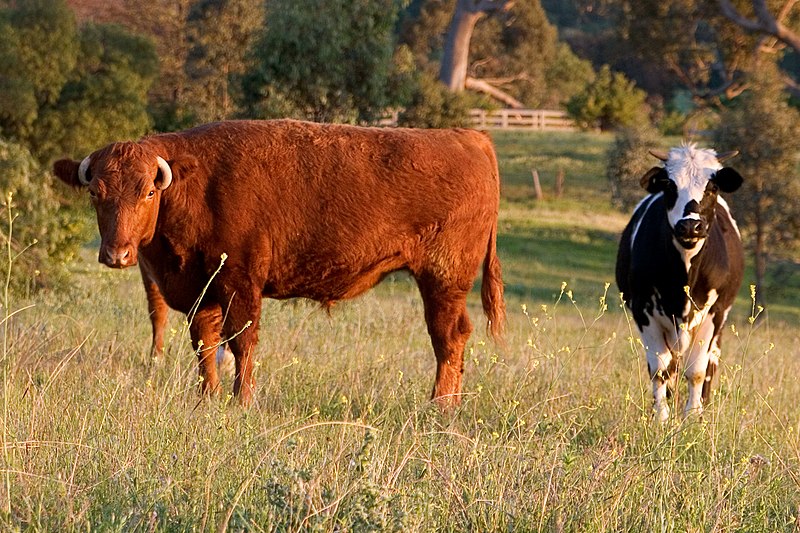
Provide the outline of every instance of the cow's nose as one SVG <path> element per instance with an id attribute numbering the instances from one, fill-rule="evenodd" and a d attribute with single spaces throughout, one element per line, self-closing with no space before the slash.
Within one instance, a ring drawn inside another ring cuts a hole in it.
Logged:
<path id="1" fill-rule="evenodd" d="M 136 264 L 136 253 L 132 246 L 128 245 L 116 247 L 107 246 L 102 247 L 99 256 L 99 261 L 107 266 L 114 268 L 125 268 Z"/>
<path id="2" fill-rule="evenodd" d="M 675 226 L 675 233 L 678 238 L 683 239 L 695 239 L 704 238 L 707 234 L 707 227 L 704 221 L 697 219 L 681 219 Z"/>

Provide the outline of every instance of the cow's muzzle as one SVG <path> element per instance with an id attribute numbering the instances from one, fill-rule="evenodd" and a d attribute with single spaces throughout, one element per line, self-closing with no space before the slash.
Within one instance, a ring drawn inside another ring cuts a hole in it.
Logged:
<path id="1" fill-rule="evenodd" d="M 674 233 L 677 240 L 682 246 L 691 247 L 700 240 L 706 238 L 708 234 L 708 224 L 702 220 L 691 218 L 678 220 L 674 228 Z"/>
<path id="2" fill-rule="evenodd" d="M 101 246 L 98 259 L 100 263 L 112 268 L 125 268 L 137 264 L 137 253 L 135 248 L 131 245 L 125 245 L 121 246 Z"/>

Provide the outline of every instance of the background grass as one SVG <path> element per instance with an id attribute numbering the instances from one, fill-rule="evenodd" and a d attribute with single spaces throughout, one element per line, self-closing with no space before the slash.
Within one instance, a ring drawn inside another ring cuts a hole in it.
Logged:
<path id="1" fill-rule="evenodd" d="M 487 339 L 477 293 L 469 299 L 475 330 L 467 348 L 463 407 L 443 415 L 428 403 L 435 367 L 417 290 L 405 275 L 393 276 L 362 298 L 335 306 L 330 316 L 310 302 L 264 302 L 255 406 L 245 412 L 224 396 L 214 401 L 198 401 L 196 364 L 182 317 L 172 315 L 166 357 L 150 362 L 145 300 L 136 271 L 112 271 L 95 264 L 92 249 L 74 274 L 75 285 L 66 293 L 42 294 L 32 301 L 12 300 L 4 307 L 3 390 L 4 412 L 0 530 L 287 530 L 728 531 L 794 531 L 800 502 L 800 415 L 796 407 L 800 353 L 795 306 L 784 300 L 786 321 L 767 311 L 754 321 L 747 288 L 735 308 L 725 337 L 720 385 L 704 417 L 654 427 L 643 350 L 612 282 L 616 239 L 627 218 L 607 206 L 602 155 L 611 138 L 595 134 L 496 134 L 503 184 L 499 246 L 507 286 L 508 328 L 503 347 Z M 536 204 L 531 198 L 530 167 L 536 165 L 545 183 L 564 163 L 568 196 Z M 679 412 L 685 393 L 675 398 Z"/>

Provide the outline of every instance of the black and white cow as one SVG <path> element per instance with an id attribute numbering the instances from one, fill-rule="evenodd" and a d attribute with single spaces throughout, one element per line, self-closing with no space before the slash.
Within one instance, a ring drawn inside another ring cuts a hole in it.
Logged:
<path id="1" fill-rule="evenodd" d="M 655 416 L 662 422 L 669 418 L 668 400 L 677 384 L 677 374 L 683 358 L 684 373 L 688 382 L 688 395 L 684 415 L 694 412 L 701 413 L 703 404 L 709 398 L 712 380 L 718 365 L 720 353 L 720 334 L 743 278 L 743 249 L 738 229 L 726 203 L 718 191 L 729 193 L 738 189 L 744 180 L 735 170 L 721 165 L 721 161 L 738 153 L 734 152 L 717 156 L 713 150 L 699 149 L 693 144 L 685 144 L 666 153 L 650 153 L 665 162 L 665 167 L 654 167 L 642 177 L 641 184 L 650 194 L 639 203 L 622 235 L 617 257 L 616 274 L 617 283 L 640 331 L 653 388 Z"/>

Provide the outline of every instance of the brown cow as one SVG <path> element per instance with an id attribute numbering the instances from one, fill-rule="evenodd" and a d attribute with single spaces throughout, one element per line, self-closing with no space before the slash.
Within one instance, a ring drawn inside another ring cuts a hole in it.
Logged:
<path id="1" fill-rule="evenodd" d="M 233 390 L 243 405 L 250 404 L 254 382 L 252 371 L 262 297 L 281 299 L 305 296 L 326 305 L 360 295 L 392 271 L 407 270 L 415 278 L 423 299 L 425 318 L 438 364 L 432 397 L 442 406 L 460 403 L 464 346 L 472 330 L 465 301 L 483 260 L 482 304 L 493 336 L 500 333 L 505 317 L 500 264 L 496 254 L 499 177 L 494 149 L 487 135 L 467 129 L 436 130 L 380 129 L 279 120 L 275 121 L 232 121 L 208 124 L 177 133 L 155 135 L 136 142 L 114 142 L 80 161 L 60 160 L 53 165 L 56 176 L 72 186 L 87 187 L 97 214 L 101 242 L 98 261 L 118 269 L 142 263 L 146 281 L 152 278 L 169 307 L 191 315 L 190 335 L 199 356 L 202 393 L 216 392 L 220 386 L 213 356 L 224 334 L 234 352 L 236 372 Z M 228 258 L 215 277 L 223 254 Z"/>
<path id="2" fill-rule="evenodd" d="M 152 332 L 152 339 L 150 352 L 151 358 L 158 359 L 163 355 L 164 343 L 164 335 L 166 328 L 168 316 L 168 304 L 158 287 L 157 283 L 146 269 L 143 262 L 139 262 L 140 270 L 147 299 L 148 309 Z M 220 345 L 216 352 L 216 362 L 221 373 L 232 374 L 234 370 L 233 354 L 226 345 Z"/>

